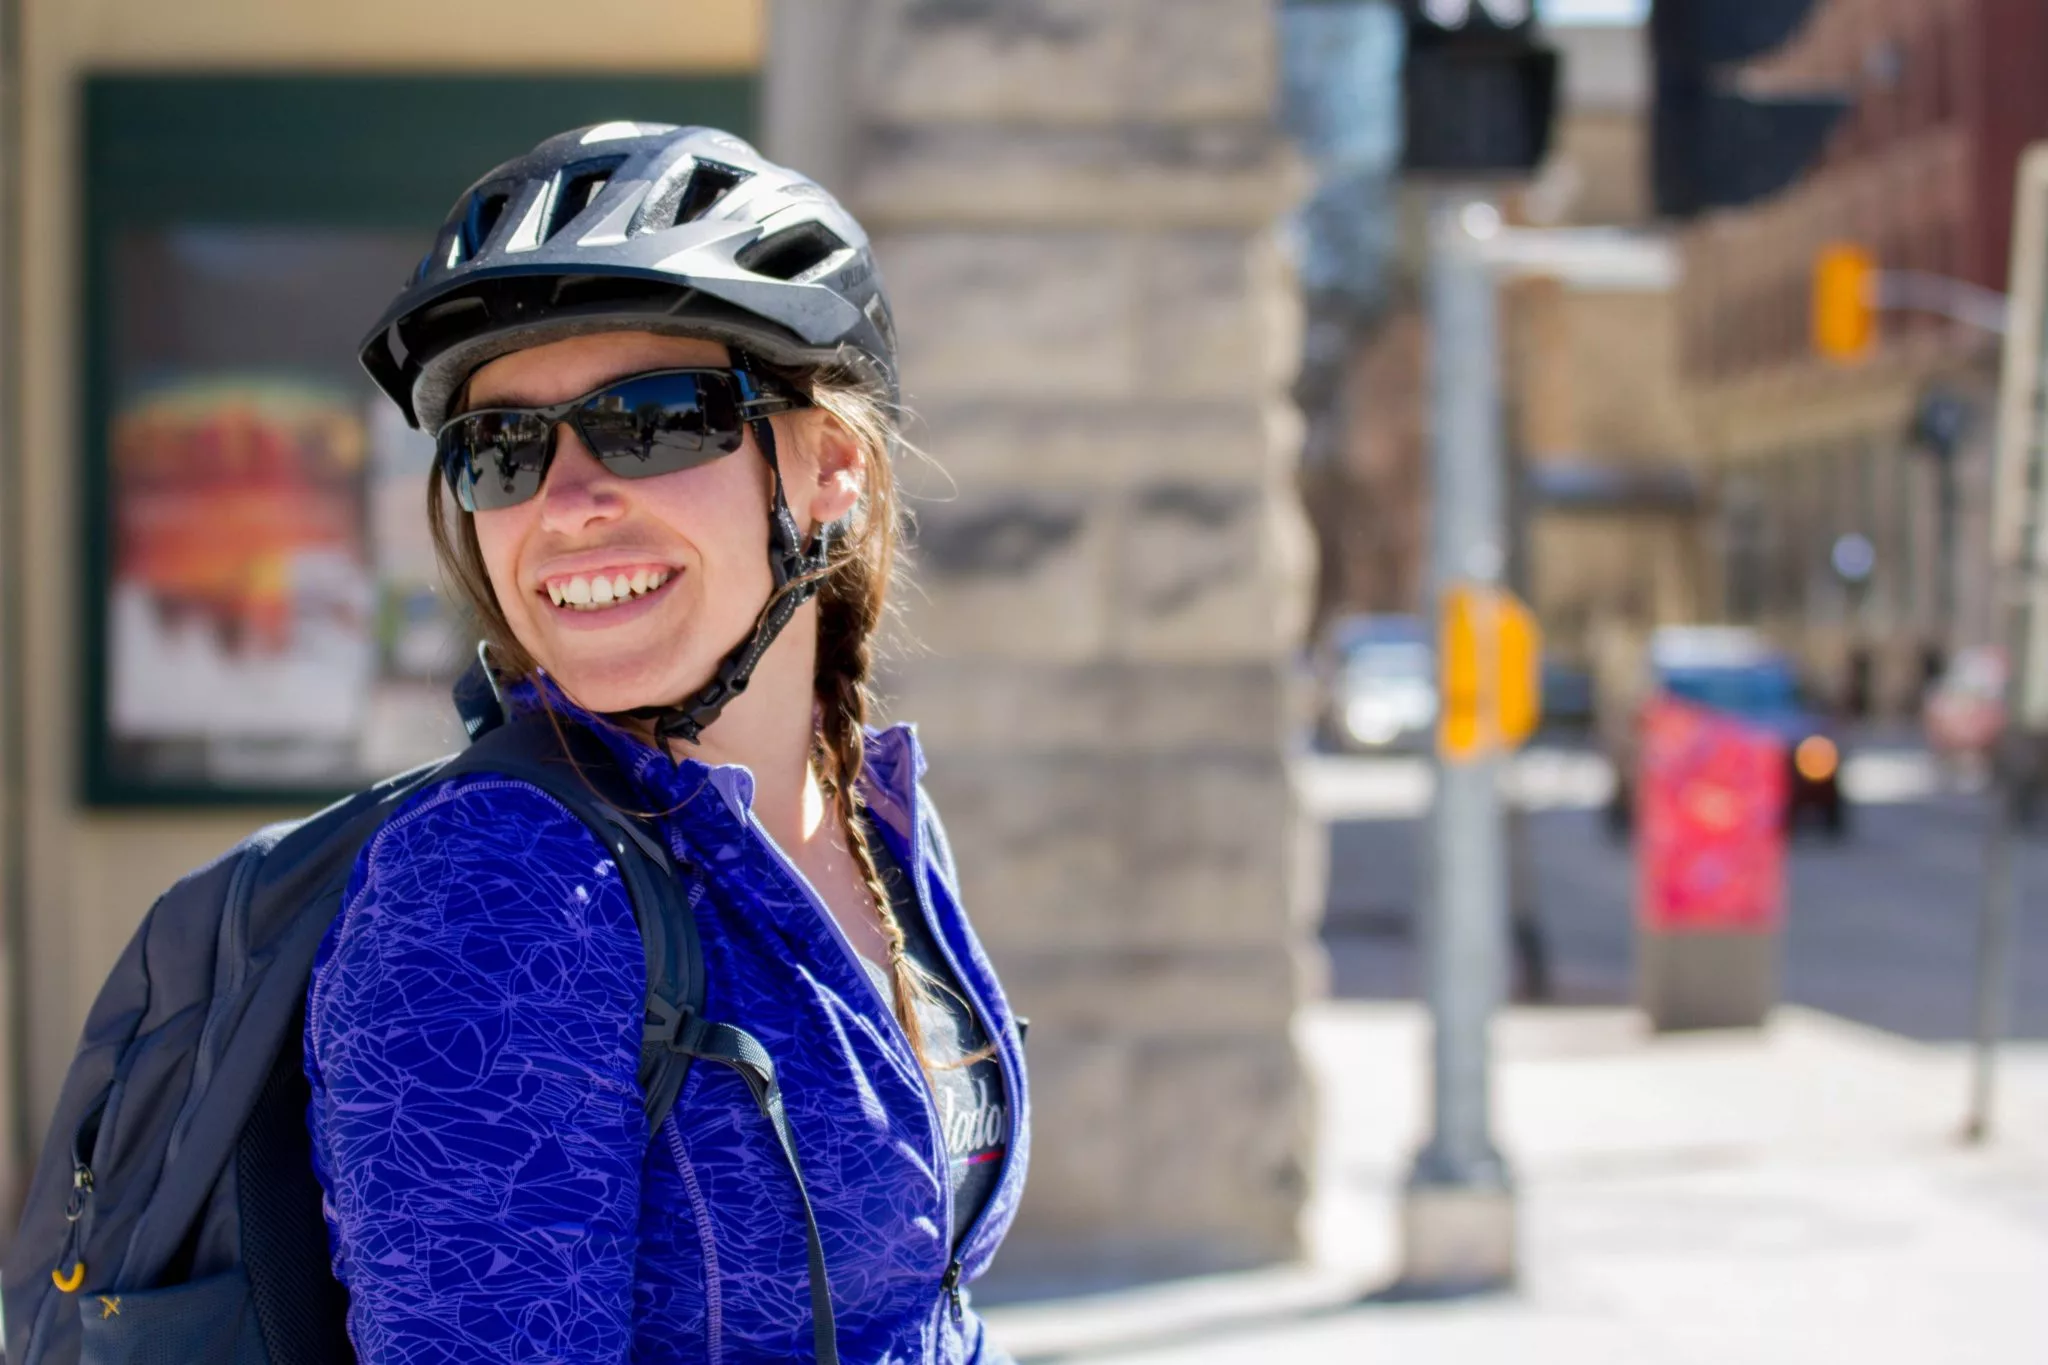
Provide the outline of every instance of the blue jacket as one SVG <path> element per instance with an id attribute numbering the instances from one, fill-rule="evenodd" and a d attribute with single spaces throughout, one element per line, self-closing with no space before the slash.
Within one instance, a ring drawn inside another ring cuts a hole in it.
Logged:
<path id="1" fill-rule="evenodd" d="M 647 1140 L 637 1073 L 645 966 L 631 907 L 606 849 L 561 805 L 524 783 L 470 775 L 423 789 L 365 847 L 313 972 L 306 1033 L 309 1117 L 338 1276 L 350 1290 L 350 1335 L 365 1362 L 781 1362 L 811 1355 L 806 1242 L 794 1185 L 741 1077 L 699 1064 L 652 1143 Z M 708 981 L 706 1015 L 750 1030 L 774 1055 L 827 1255 L 843 1361 L 998 1361 L 970 1305 L 957 1313 L 945 1290 L 951 1191 L 947 1155 L 927 1087 L 901 1030 L 822 903 L 753 818 L 750 772 L 669 758 L 598 721 L 678 856 L 707 871 L 697 910 Z M 1028 1103 L 1020 1036 L 994 974 L 963 913 L 946 838 L 919 784 L 925 764 L 910 728 L 871 734 L 865 794 L 972 1002 L 998 1044 L 1012 1129 L 999 1186 L 958 1250 L 963 1284 L 982 1273 L 1008 1229 L 1023 1185 L 1028 1154 Z"/>

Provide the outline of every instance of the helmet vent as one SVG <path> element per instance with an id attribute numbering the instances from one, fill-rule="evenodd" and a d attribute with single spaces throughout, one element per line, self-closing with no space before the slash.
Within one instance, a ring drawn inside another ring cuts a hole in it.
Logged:
<path id="1" fill-rule="evenodd" d="M 465 260 L 475 257 L 489 238 L 508 204 L 509 194 L 502 192 L 481 194 L 473 198 L 461 230 L 459 258 Z"/>
<path id="2" fill-rule="evenodd" d="M 701 218 L 726 194 L 749 177 L 751 173 L 719 163 L 685 156 L 655 181 L 635 222 L 634 233 L 660 231 Z"/>
<path id="3" fill-rule="evenodd" d="M 616 157 L 601 164 L 583 167 L 566 176 L 554 198 L 544 238 L 552 238 L 594 203 L 608 184 L 619 163 Z"/>
<path id="4" fill-rule="evenodd" d="M 797 225 L 776 233 L 745 248 L 735 258 L 738 264 L 753 273 L 781 280 L 792 280 L 846 247 L 846 243 L 821 223 L 815 221 Z"/>
<path id="5" fill-rule="evenodd" d="M 698 220 L 723 196 L 747 178 L 747 173 L 736 168 L 713 162 L 699 161 L 686 182 L 670 225 L 678 225 Z"/>
<path id="6" fill-rule="evenodd" d="M 614 304 L 634 304 L 666 291 L 645 281 L 618 275 L 568 275 L 554 282 L 546 306 L 553 309 L 568 309 Z"/>

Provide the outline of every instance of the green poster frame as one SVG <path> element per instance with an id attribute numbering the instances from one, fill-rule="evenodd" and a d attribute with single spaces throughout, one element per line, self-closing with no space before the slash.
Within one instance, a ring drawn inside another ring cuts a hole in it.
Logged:
<path id="1" fill-rule="evenodd" d="M 107 633 L 113 507 L 109 447 L 114 343 L 110 291 L 112 249 L 123 232 L 179 225 L 355 228 L 418 232 L 422 251 L 460 191 L 490 168 L 564 129 L 619 119 L 717 126 L 753 138 L 759 85 L 754 74 L 358 74 L 275 73 L 97 74 L 83 79 L 79 292 L 82 307 L 79 401 L 80 578 L 86 590 L 81 647 L 80 797 L 88 807 L 319 805 L 343 793 L 331 787 L 262 787 L 156 782 L 118 771 L 111 759 Z"/>

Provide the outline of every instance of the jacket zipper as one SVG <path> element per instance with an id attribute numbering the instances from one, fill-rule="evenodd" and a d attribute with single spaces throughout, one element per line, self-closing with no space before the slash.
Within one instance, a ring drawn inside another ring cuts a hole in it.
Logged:
<path id="1" fill-rule="evenodd" d="M 815 912 L 827 928 L 829 937 L 838 945 L 854 975 L 865 984 L 869 980 L 859 958 L 817 891 L 763 827 L 749 805 L 746 811 L 746 822 L 806 896 Z M 935 1100 L 920 1067 L 917 1087 L 923 1101 L 932 1133 L 941 1203 L 939 1226 L 950 1235 L 953 1213 L 950 1155 L 945 1146 L 944 1131 Z M 960 1321 L 961 1307 L 958 1292 L 959 1263 L 952 1247 L 948 1247 L 949 1264 L 940 1284 L 952 1303 L 956 1319 Z M 881 1011 L 906 1052 L 915 1055 L 900 1022 L 885 1001 Z"/>
<path id="2" fill-rule="evenodd" d="M 952 1319 L 956 1327 L 964 1325 L 964 1313 L 959 1285 L 962 1263 L 956 1258 L 951 1260 L 940 1284 L 949 1299 Z"/>
<path id="3" fill-rule="evenodd" d="M 914 789 L 909 804 L 909 868 L 913 894 L 926 925 L 987 1038 L 1002 1051 L 1001 1033 L 992 1027 L 991 1013 L 964 971 L 958 957 L 931 908 L 925 873 L 924 825 L 921 793 Z M 1020 1107 L 1014 1091 L 1019 1071 L 1005 1055 L 1005 1145 L 1003 1169 L 997 1182 L 950 1254 L 948 1271 L 942 1283 L 949 1296 L 956 1326 L 964 1321 L 959 1286 L 963 1254 L 973 1242 L 1002 1185 L 1012 1178 L 1010 1155 L 1015 1150 Z M 945 1187 L 949 1198 L 947 1227 L 950 1232 L 950 1153 Z"/>
<path id="4" fill-rule="evenodd" d="M 990 1012 L 962 969 L 956 953 L 932 913 L 924 877 L 923 823 L 920 800 L 914 793 L 910 806 L 909 866 L 905 867 L 920 914 L 984 1032 L 993 1042 L 1001 1036 L 992 1028 Z M 868 979 L 854 950 L 817 892 L 748 808 L 747 822 L 802 889 L 860 980 Z M 956 1325 L 965 1323 L 960 1283 L 963 1270 L 962 1254 L 971 1244 L 995 1201 L 993 1190 L 957 1243 L 948 1247 L 948 1266 L 940 1281 Z M 954 1218 L 950 1152 L 946 1149 L 943 1126 L 929 1085 L 920 1073 L 919 1087 L 932 1127 L 941 1196 L 941 1226 L 950 1232 Z M 1019 1108 L 1014 1096 L 1006 1095 L 1006 1158 L 999 1184 L 1010 1179 L 1008 1153 L 1015 1148 Z M 910 1043 L 892 1009 L 882 1010 L 907 1051 Z M 1006 1088 L 1015 1084 L 1015 1068 L 1005 1056 Z"/>
<path id="5" fill-rule="evenodd" d="M 707 1356 L 712 1365 L 718 1365 L 723 1360 L 722 1337 L 722 1292 L 714 1231 L 706 1202 L 692 1164 L 688 1159 L 676 1114 L 673 1109 L 664 1121 L 663 1127 L 671 1155 L 683 1180 L 699 1232 L 707 1285 L 706 1300 Z"/>

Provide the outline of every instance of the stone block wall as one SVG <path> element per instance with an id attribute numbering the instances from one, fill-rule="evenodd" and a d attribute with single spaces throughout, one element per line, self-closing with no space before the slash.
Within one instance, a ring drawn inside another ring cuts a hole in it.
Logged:
<path id="1" fill-rule="evenodd" d="M 892 714 L 919 722 L 974 917 L 1030 1030 L 1036 1118 L 1031 1189 L 998 1273 L 1166 1271 L 1282 1259 L 1297 1253 L 1311 1101 L 1289 1029 L 1297 1003 L 1321 982 L 1311 923 L 1320 888 L 1283 754 L 1292 718 L 1291 664 L 1306 610 L 1310 545 L 1294 491 L 1296 429 L 1282 400 L 1297 331 L 1273 231 L 1300 183 L 1274 127 L 1274 8 L 1263 0 L 870 0 L 839 9 L 829 57 L 819 30 L 779 20 L 769 63 L 852 63 L 795 91 L 843 90 L 843 121 L 812 111 L 841 164 L 832 178 L 874 234 L 900 328 L 912 437 L 937 464 L 904 463 L 916 517 L 915 578 L 887 681 Z"/>

